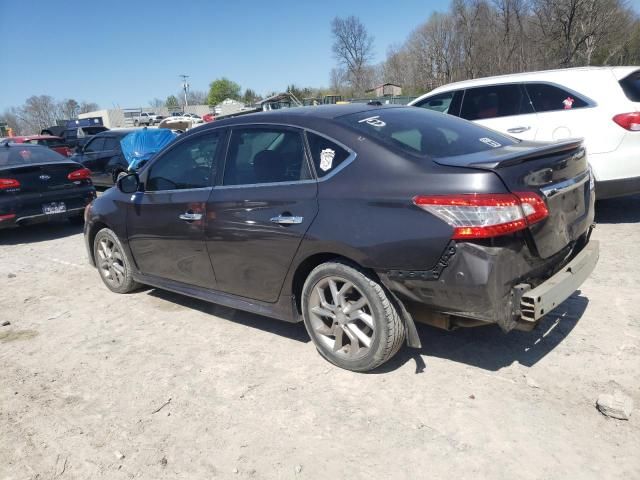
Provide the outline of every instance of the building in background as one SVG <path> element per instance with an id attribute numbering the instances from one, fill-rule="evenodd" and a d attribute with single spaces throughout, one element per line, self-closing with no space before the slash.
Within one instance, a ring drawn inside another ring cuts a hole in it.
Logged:
<path id="1" fill-rule="evenodd" d="M 398 96 L 402 96 L 402 87 L 398 85 L 391 83 L 387 83 L 376 86 L 365 93 L 373 93 L 377 97 Z"/>

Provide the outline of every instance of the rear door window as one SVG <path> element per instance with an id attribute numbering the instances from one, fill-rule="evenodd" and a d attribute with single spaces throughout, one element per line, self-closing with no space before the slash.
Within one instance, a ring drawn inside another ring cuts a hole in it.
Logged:
<path id="1" fill-rule="evenodd" d="M 639 70 L 619 81 L 619 83 L 628 99 L 634 102 L 640 102 L 640 70 Z"/>
<path id="2" fill-rule="evenodd" d="M 415 106 L 444 113 L 446 113 L 458 116 L 460 112 L 460 100 L 462 95 L 460 91 L 451 91 L 432 96 L 414 104 Z"/>
<path id="3" fill-rule="evenodd" d="M 84 151 L 87 153 L 99 152 L 104 150 L 104 141 L 105 141 L 104 137 L 98 137 L 93 139 L 85 146 Z"/>
<path id="4" fill-rule="evenodd" d="M 544 112 L 575 109 L 587 107 L 589 105 L 586 101 L 575 94 L 568 91 L 558 86 L 542 83 L 527 83 L 526 88 L 534 108 L 537 113 Z"/>
<path id="5" fill-rule="evenodd" d="M 334 171 L 350 156 L 350 152 L 345 149 L 334 142 L 324 137 L 311 132 L 307 132 L 307 137 L 312 158 L 315 168 L 316 173 L 319 178 L 323 177 Z"/>
<path id="6" fill-rule="evenodd" d="M 476 124 L 465 122 L 453 116 L 440 114 L 429 110 L 418 108 L 390 108 L 367 111 L 338 117 L 338 121 L 382 143 L 393 150 L 434 158 L 471 154 L 518 143 L 516 139 L 504 135 Z"/>
<path id="7" fill-rule="evenodd" d="M 497 85 L 467 89 L 464 95 L 461 112 L 460 116 L 468 120 L 478 120 L 533 113 L 533 109 L 521 84 L 509 84 L 507 85 Z"/>
<path id="8" fill-rule="evenodd" d="M 266 127 L 262 128 L 237 128 L 232 131 L 224 173 L 223 185 L 248 185 L 270 183 L 293 182 L 311 178 L 305 154 L 301 132 L 296 130 L 277 127 Z"/>
<path id="9" fill-rule="evenodd" d="M 105 137 L 105 141 L 103 149 L 106 151 L 118 150 L 119 146 L 119 141 L 117 138 L 113 137 Z"/>

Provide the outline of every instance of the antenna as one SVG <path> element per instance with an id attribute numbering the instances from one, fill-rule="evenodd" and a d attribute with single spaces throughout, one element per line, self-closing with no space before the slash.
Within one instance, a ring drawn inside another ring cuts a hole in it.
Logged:
<path id="1" fill-rule="evenodd" d="M 184 94 L 184 107 L 186 108 L 188 105 L 187 98 L 187 94 L 189 86 L 187 82 L 188 77 L 189 79 L 189 75 L 181 74 L 178 76 L 181 77 L 182 81 L 182 86 Z"/>

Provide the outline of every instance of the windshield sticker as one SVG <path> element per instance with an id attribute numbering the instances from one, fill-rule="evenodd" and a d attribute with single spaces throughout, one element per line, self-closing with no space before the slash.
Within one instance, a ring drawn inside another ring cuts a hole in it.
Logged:
<path id="1" fill-rule="evenodd" d="M 571 97 L 568 97 L 564 100 L 563 101 L 564 109 L 571 109 L 575 100 Z"/>
<path id="2" fill-rule="evenodd" d="M 482 137 L 484 138 L 479 138 L 479 142 L 480 141 L 494 148 L 497 148 L 502 146 L 503 145 L 494 140 L 486 137 Z"/>
<path id="3" fill-rule="evenodd" d="M 326 172 L 332 168 L 332 163 L 335 156 L 335 151 L 329 148 L 320 151 L 320 169 Z"/>
<path id="4" fill-rule="evenodd" d="M 387 126 L 385 122 L 379 119 L 379 116 L 372 116 L 374 117 L 369 117 L 361 120 L 357 123 L 366 123 L 369 125 L 376 127 L 382 127 Z"/>

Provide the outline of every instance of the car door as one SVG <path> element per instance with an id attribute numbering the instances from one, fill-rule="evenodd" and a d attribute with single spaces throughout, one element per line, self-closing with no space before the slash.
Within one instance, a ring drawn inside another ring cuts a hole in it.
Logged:
<path id="1" fill-rule="evenodd" d="M 214 289 L 216 282 L 204 239 L 204 228 L 207 217 L 207 202 L 212 190 L 212 182 L 219 165 L 219 150 L 222 144 L 223 133 L 219 131 L 208 131 L 183 139 L 157 157 L 141 175 L 145 191 L 136 193 L 128 207 L 127 220 L 127 237 L 134 261 L 143 274 L 191 285 Z"/>
<path id="2" fill-rule="evenodd" d="M 79 154 L 79 162 L 85 167 L 91 170 L 93 183 L 99 183 L 102 177 L 104 168 L 100 160 L 99 153 L 103 151 L 104 143 L 104 137 L 98 136 L 91 139 L 84 147 Z"/>
<path id="3" fill-rule="evenodd" d="M 206 229 L 206 242 L 215 273 L 219 291 L 266 302 L 277 301 L 286 274 L 301 241 L 317 213 L 317 184 L 313 178 L 305 150 L 302 132 L 297 129 L 279 126 L 245 126 L 232 128 L 227 152 L 224 173 L 220 179 L 221 185 L 212 190 L 207 206 L 208 218 Z"/>
<path id="4" fill-rule="evenodd" d="M 460 116 L 465 119 L 473 121 L 487 127 L 523 140 L 534 140 L 538 129 L 538 120 L 526 92 L 520 83 L 513 84 L 493 85 L 466 89 L 462 101 Z"/>
<path id="5" fill-rule="evenodd" d="M 602 130 L 602 113 L 592 108 L 595 104 L 590 100 L 572 91 L 554 84 L 539 82 L 529 82 L 525 86 L 540 122 L 540 126 L 534 139 L 542 141 L 552 141 L 570 138 L 587 137 L 587 147 L 589 152 L 603 151 L 595 146 L 593 140 L 605 136 L 597 134 Z"/>

